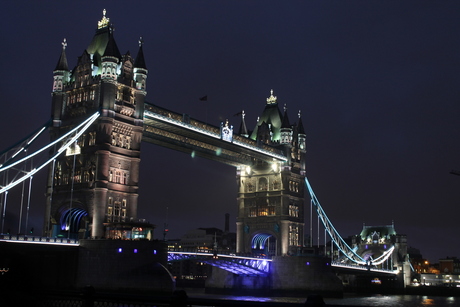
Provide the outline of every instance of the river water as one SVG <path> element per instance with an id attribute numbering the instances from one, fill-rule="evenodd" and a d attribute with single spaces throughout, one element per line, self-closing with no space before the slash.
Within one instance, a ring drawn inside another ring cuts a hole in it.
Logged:
<path id="1" fill-rule="evenodd" d="M 380 294 L 361 296 L 349 295 L 345 294 L 343 299 L 331 298 L 325 298 L 324 300 L 327 305 L 352 306 L 370 306 L 401 307 L 437 306 L 460 306 L 460 297 L 451 297 L 413 295 L 380 295 Z M 301 303 L 305 302 L 307 298 L 287 297 L 264 297 L 242 296 L 218 295 L 210 294 L 206 294 L 198 289 L 185 289 L 189 297 L 196 297 L 201 298 L 230 300 L 247 301 L 272 302 Z"/>

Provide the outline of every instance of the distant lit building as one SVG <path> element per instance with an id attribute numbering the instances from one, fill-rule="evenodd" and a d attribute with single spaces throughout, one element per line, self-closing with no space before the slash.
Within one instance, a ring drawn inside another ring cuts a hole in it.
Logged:
<path id="1" fill-rule="evenodd" d="M 409 246 L 408 251 L 408 256 L 412 267 L 415 274 L 427 273 L 438 274 L 440 273 L 436 266 L 430 263 L 427 259 L 423 258 L 423 257 L 418 249 Z M 417 275 L 415 278 L 418 279 Z"/>
<path id="2" fill-rule="evenodd" d="M 460 274 L 460 260 L 456 257 L 447 257 L 444 259 L 439 259 L 439 269 L 442 274 Z"/>
<path id="3" fill-rule="evenodd" d="M 436 286 L 459 287 L 460 285 L 460 275 L 456 274 L 440 274 L 422 273 L 424 274 L 420 274 L 420 282 L 419 282 L 421 286 Z"/>
<path id="4" fill-rule="evenodd" d="M 219 229 L 215 228 L 200 228 L 194 229 L 189 231 L 183 235 L 180 241 L 180 244 L 183 250 L 196 250 L 201 251 L 199 250 L 206 251 L 213 250 L 214 245 L 221 241 L 223 231 Z"/>

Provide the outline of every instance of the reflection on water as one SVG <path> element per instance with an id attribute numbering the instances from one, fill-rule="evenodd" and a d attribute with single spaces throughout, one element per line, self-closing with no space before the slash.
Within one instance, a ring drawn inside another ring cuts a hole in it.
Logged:
<path id="1" fill-rule="evenodd" d="M 349 305 L 354 306 L 381 306 L 408 307 L 431 306 L 456 306 L 460 305 L 460 299 L 453 297 L 420 296 L 418 295 L 372 295 L 368 296 L 358 296 L 354 297 L 346 296 L 342 299 L 324 299 L 327 304 L 341 305 L 345 306 Z"/>
<path id="2" fill-rule="evenodd" d="M 431 296 L 409 295 L 381 295 L 378 294 L 374 295 L 361 296 L 345 295 L 343 299 L 325 298 L 324 300 L 327 304 L 345 306 L 374 306 L 397 307 L 412 307 L 435 306 L 460 306 L 460 297 L 445 297 Z M 297 303 L 304 303 L 307 298 L 289 297 L 265 297 L 243 296 L 220 295 L 210 294 L 205 294 L 203 290 L 199 289 L 185 289 L 189 297 L 193 297 L 213 299 L 233 300 L 242 301 L 274 302 Z"/>

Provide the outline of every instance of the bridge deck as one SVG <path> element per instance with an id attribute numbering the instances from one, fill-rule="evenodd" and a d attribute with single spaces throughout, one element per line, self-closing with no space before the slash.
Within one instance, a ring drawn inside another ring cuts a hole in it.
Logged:
<path id="1" fill-rule="evenodd" d="M 185 114 L 181 114 L 150 104 L 145 103 L 143 141 L 155 144 L 172 149 L 188 153 L 234 166 L 248 165 L 255 159 L 261 160 L 269 162 L 276 161 L 287 161 L 283 151 L 274 147 L 263 144 L 259 144 L 251 139 L 234 134 L 231 142 L 223 140 L 220 133 L 220 128 L 202 122 L 189 117 Z"/>

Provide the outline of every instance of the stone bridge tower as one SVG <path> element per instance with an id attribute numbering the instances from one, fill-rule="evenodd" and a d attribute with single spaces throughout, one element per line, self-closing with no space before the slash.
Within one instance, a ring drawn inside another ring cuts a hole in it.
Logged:
<path id="1" fill-rule="evenodd" d="M 140 40 L 137 57 L 133 59 L 128 51 L 124 56 L 119 51 L 113 35 L 113 27 L 104 10 L 102 19 L 98 23 L 95 35 L 89 45 L 78 59 L 77 65 L 73 70 L 69 70 L 66 55 L 66 42 L 64 41 L 61 55 L 53 74 L 52 105 L 51 113 L 53 122 L 50 135 L 52 141 L 73 128 L 94 113 L 100 110 L 101 116 L 79 139 L 75 146 L 59 157 L 49 169 L 44 234 L 50 236 L 93 238 L 109 237 L 118 238 L 144 235 L 138 231 L 145 225 L 137 223 L 138 184 L 140 156 L 140 148 L 142 137 L 144 102 L 146 94 L 146 85 L 147 71 L 143 54 L 142 40 Z"/>
<path id="2" fill-rule="evenodd" d="M 238 196 L 237 241 L 237 253 L 276 255 L 296 254 L 303 243 L 304 231 L 304 188 L 306 144 L 306 137 L 299 111 L 298 124 L 290 124 L 286 107 L 283 114 L 279 109 L 277 100 L 272 91 L 264 110 L 251 134 L 245 129 L 244 116 L 240 135 L 246 135 L 261 144 L 266 144 L 282 149 L 289 159 L 284 163 L 275 162 L 269 163 L 255 160 L 251 166 L 237 168 Z"/>

